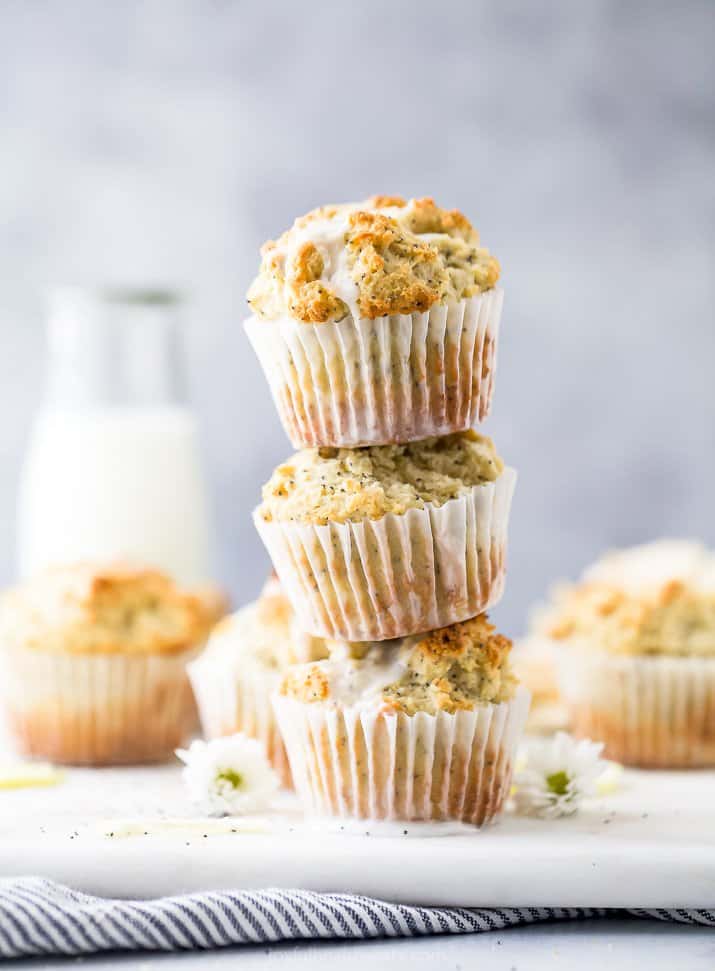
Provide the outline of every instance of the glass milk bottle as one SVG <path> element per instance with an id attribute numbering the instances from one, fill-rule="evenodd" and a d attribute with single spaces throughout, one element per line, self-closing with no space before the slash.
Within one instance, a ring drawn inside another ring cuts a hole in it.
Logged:
<path id="1" fill-rule="evenodd" d="M 172 293 L 149 291 L 94 291 L 67 288 L 54 295 L 48 324 L 49 360 L 45 398 L 33 428 L 20 485 L 18 525 L 18 566 L 24 578 L 50 565 L 86 560 L 120 560 L 158 567 L 188 586 L 210 579 L 209 515 L 200 459 L 197 426 L 185 396 L 182 351 L 177 319 L 178 300 Z"/>

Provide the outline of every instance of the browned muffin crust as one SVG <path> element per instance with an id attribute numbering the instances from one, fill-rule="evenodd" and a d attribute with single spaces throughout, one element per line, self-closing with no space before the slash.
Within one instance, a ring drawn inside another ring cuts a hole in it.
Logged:
<path id="1" fill-rule="evenodd" d="M 479 236 L 469 220 L 460 211 L 442 209 L 430 198 L 407 200 L 397 196 L 378 195 L 358 204 L 322 206 L 297 219 L 292 228 L 261 248 L 261 268 L 249 291 L 248 301 L 256 316 L 269 320 L 287 316 L 304 323 L 323 323 L 342 319 L 350 315 L 371 319 L 389 315 L 423 312 L 437 303 L 457 302 L 495 286 L 500 274 L 499 262 L 479 245 Z"/>
<path id="2" fill-rule="evenodd" d="M 206 606 L 200 597 L 178 588 L 170 578 L 159 571 L 120 565 L 100 566 L 85 563 L 51 570 L 4 594 L 0 600 L 0 637 L 4 645 L 54 652 L 83 653 L 175 653 L 201 643 L 207 634 L 210 620 Z"/>
<path id="3" fill-rule="evenodd" d="M 469 493 L 473 488 L 497 480 L 504 467 L 491 439 L 470 430 L 402 445 L 373 446 L 357 449 L 324 448 L 303 450 L 278 467 L 264 489 L 260 514 L 265 521 L 294 520 L 321 524 L 379 518 L 387 514 L 401 515 L 413 508 L 424 508 L 427 503 L 439 507 L 449 500 Z"/>
<path id="4" fill-rule="evenodd" d="M 454 713 L 460 710 L 471 710 L 479 704 L 504 702 L 513 697 L 517 682 L 509 666 L 510 639 L 496 633 L 485 614 L 427 634 L 371 645 L 327 642 L 334 652 L 329 660 L 294 666 L 286 671 L 280 692 L 304 703 L 331 702 L 340 705 L 376 703 L 383 712 L 400 711 L 411 715 L 421 712 L 434 714 L 440 711 Z"/>

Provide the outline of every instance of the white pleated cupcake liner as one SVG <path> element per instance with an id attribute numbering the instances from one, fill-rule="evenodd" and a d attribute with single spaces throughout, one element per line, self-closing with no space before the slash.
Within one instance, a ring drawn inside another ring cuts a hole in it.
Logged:
<path id="1" fill-rule="evenodd" d="M 270 700 L 280 681 L 279 671 L 262 671 L 231 662 L 223 663 L 212 658 L 203 657 L 190 664 L 188 672 L 198 707 L 203 732 L 206 738 L 211 739 L 241 732 L 260 741 L 264 747 L 266 755 L 285 787 L 291 787 L 292 783 L 286 752 L 273 712 Z"/>
<path id="2" fill-rule="evenodd" d="M 569 731 L 569 711 L 559 691 L 558 667 L 559 663 L 559 650 L 555 642 L 547 637 L 535 634 L 531 634 L 515 642 L 511 658 L 513 668 L 519 680 L 531 693 L 531 705 L 526 730 L 530 734 L 552 735 L 557 731 Z"/>
<path id="3" fill-rule="evenodd" d="M 433 306 L 428 312 L 356 320 L 351 316 L 337 322 L 306 324 L 288 317 L 273 321 L 250 318 L 244 325 L 266 376 L 285 431 L 295 447 L 330 446 L 358 446 L 407 442 L 464 430 L 488 417 L 493 392 L 503 290 L 494 288 L 454 304 Z"/>
<path id="4" fill-rule="evenodd" d="M 91 765 L 136 764 L 170 760 L 175 748 L 185 743 L 197 727 L 197 714 L 186 672 L 187 663 L 197 652 L 193 649 L 172 655 L 120 654 L 87 655 L 52 653 L 34 649 L 4 646 L 0 654 L 0 695 L 9 730 L 22 754 L 62 763 Z"/>
<path id="5" fill-rule="evenodd" d="M 648 768 L 677 768 L 715 766 L 715 658 L 660 656 L 620 656 L 601 651 L 566 647 L 560 654 L 559 669 L 562 693 L 570 711 L 572 728 L 575 734 L 605 742 L 605 754 L 611 759 L 630 765 Z"/>
<path id="6" fill-rule="evenodd" d="M 516 753 L 528 712 L 529 692 L 520 687 L 512 701 L 478 706 L 474 711 L 428 713 L 377 712 L 322 703 L 305 703 L 275 694 L 272 700 L 287 750 L 296 790 L 305 811 L 313 815 L 380 820 L 456 820 L 480 826 L 492 820 L 501 811 L 508 796 Z"/>
<path id="7" fill-rule="evenodd" d="M 515 470 L 506 468 L 496 481 L 474 487 L 468 495 L 446 501 L 441 507 L 412 508 L 402 515 L 388 514 L 377 520 L 318 525 L 295 522 L 264 521 L 256 509 L 253 518 L 303 630 L 319 636 L 352 641 L 388 639 L 436 629 L 476 616 L 497 602 L 503 593 L 509 511 L 516 478 Z"/>

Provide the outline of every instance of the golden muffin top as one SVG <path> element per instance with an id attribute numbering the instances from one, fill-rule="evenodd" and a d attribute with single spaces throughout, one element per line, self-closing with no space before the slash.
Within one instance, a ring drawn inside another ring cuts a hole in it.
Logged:
<path id="1" fill-rule="evenodd" d="M 471 430 L 400 445 L 373 446 L 362 448 L 323 448 L 302 450 L 276 469 L 263 490 L 263 502 L 257 512 L 266 521 L 298 521 L 319 524 L 376 519 L 388 513 L 401 514 L 412 508 L 423 508 L 428 502 L 439 507 L 450 499 L 468 494 L 472 488 L 497 479 L 504 467 L 491 440 Z"/>
<path id="2" fill-rule="evenodd" d="M 322 206 L 297 219 L 289 230 L 263 246 L 261 267 L 248 292 L 248 302 L 256 317 L 272 320 L 286 316 L 307 324 L 341 320 L 348 316 L 368 318 L 427 311 L 434 304 L 456 302 L 494 287 L 500 275 L 499 263 L 479 243 L 478 233 L 461 212 L 439 208 L 431 198 L 405 200 L 399 197 L 375 196 L 362 203 Z"/>
<path id="3" fill-rule="evenodd" d="M 318 659 L 328 655 L 321 638 L 301 634 L 297 629 L 293 611 L 277 579 L 272 575 L 265 584 L 258 599 L 225 618 L 214 629 L 198 663 L 215 662 L 239 670 L 247 665 L 255 664 L 261 667 L 278 670 L 291 663 Z"/>
<path id="4" fill-rule="evenodd" d="M 0 647 L 20 647 L 60 653 L 128 653 L 132 654 L 175 653 L 200 645 L 207 635 L 214 618 L 201 596 L 180 589 L 170 578 L 159 571 L 122 565 L 79 564 L 51 569 L 0 596 Z"/>
<path id="5" fill-rule="evenodd" d="M 588 569 L 578 583 L 556 587 L 550 602 L 535 619 L 535 628 L 554 639 L 578 646 L 604 649 L 618 654 L 639 655 L 715 655 L 715 556 L 699 544 L 679 541 L 661 541 L 607 554 Z"/>
<path id="6" fill-rule="evenodd" d="M 513 697 L 517 683 L 509 664 L 510 640 L 496 633 L 485 614 L 469 620 L 425 634 L 384 642 L 353 644 L 330 642 L 331 659 L 290 667 L 284 676 L 280 693 L 305 703 L 329 702 L 347 707 L 355 705 L 378 708 L 383 711 L 400 711 L 411 715 L 422 711 L 430 714 L 472 709 L 479 704 L 504 702 Z"/>

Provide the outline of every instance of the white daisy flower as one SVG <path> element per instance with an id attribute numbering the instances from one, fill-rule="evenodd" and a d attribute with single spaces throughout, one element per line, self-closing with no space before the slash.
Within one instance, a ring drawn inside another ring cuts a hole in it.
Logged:
<path id="1" fill-rule="evenodd" d="M 600 756 L 604 743 L 587 740 L 577 740 L 565 732 L 558 732 L 551 740 L 533 740 L 527 747 L 525 765 L 515 776 L 515 803 L 517 812 L 551 819 L 576 813 L 583 799 L 596 793 L 598 781 L 608 765 Z"/>
<path id="2" fill-rule="evenodd" d="M 187 750 L 177 748 L 176 755 L 185 763 L 183 778 L 193 800 L 199 804 L 211 815 L 243 815 L 260 811 L 266 808 L 279 786 L 278 777 L 270 765 L 261 743 L 241 733 L 208 741 L 195 740 Z"/>

